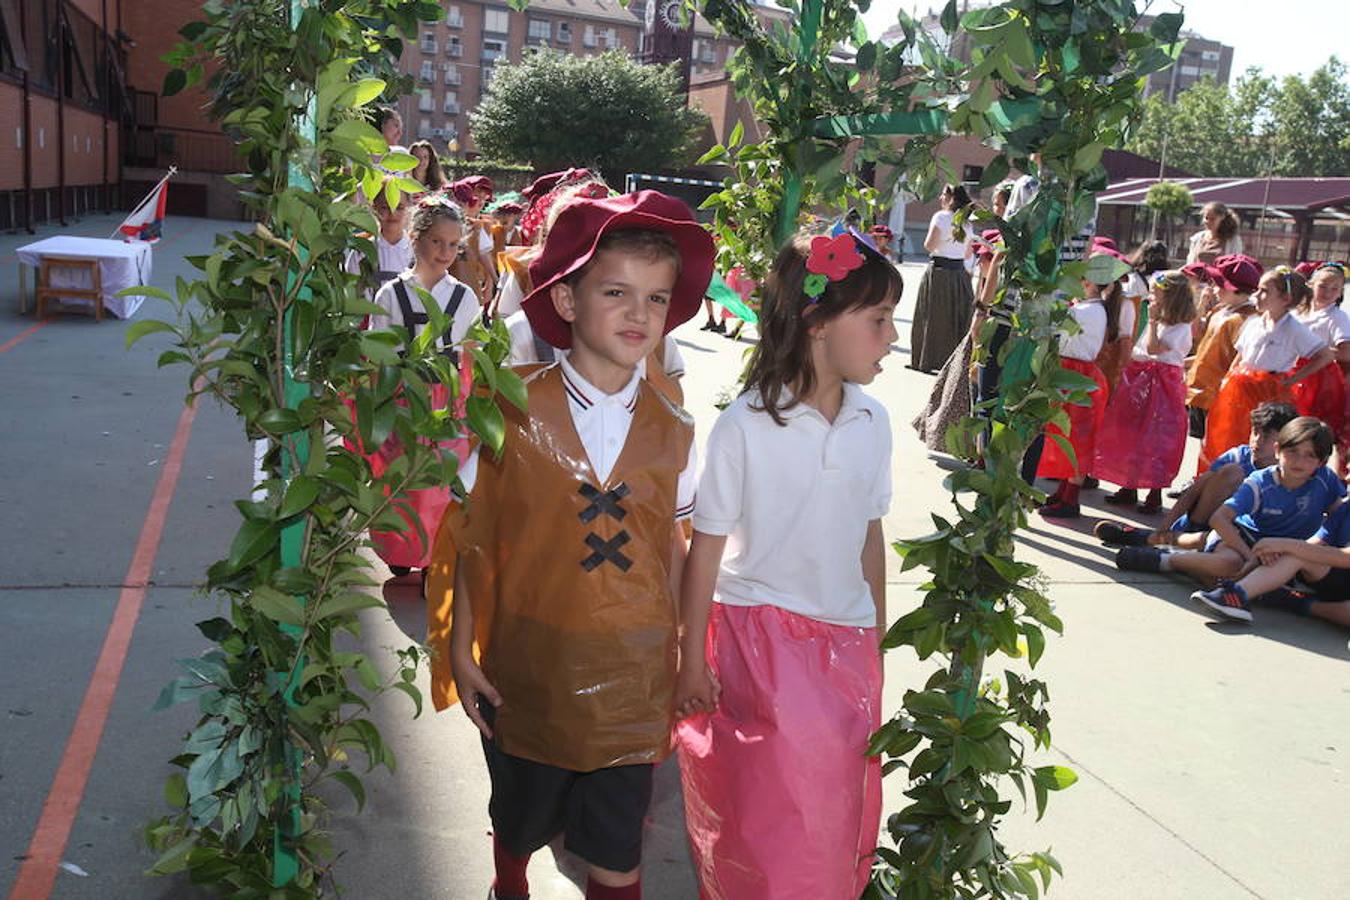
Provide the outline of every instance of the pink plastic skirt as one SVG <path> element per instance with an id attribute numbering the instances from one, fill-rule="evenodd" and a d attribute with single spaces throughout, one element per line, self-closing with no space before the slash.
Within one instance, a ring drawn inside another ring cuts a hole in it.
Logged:
<path id="1" fill-rule="evenodd" d="M 1160 489 L 1170 486 L 1180 468 L 1187 440 L 1186 388 L 1181 366 L 1160 362 L 1133 360 L 1121 374 L 1117 389 L 1112 393 L 1096 443 L 1092 474 L 1104 481 L 1128 488 Z"/>
<path id="2" fill-rule="evenodd" d="M 772 606 L 743 607 L 713 604 L 707 652 L 723 688 L 717 711 L 691 717 L 677 724 L 677 745 L 682 774 L 687 827 L 703 900 L 856 900 L 866 886 L 881 825 L 880 760 L 864 755 L 869 737 L 879 725 L 881 666 L 877 629 L 831 625 Z"/>
<path id="3" fill-rule="evenodd" d="M 1047 435 L 1037 475 L 1044 478 L 1067 479 L 1080 475 L 1090 475 L 1095 453 L 1095 444 L 1105 411 L 1109 388 L 1102 372 L 1095 363 L 1071 358 L 1060 358 L 1061 367 L 1094 379 L 1098 387 L 1090 393 L 1091 405 L 1065 404 L 1071 428 L 1067 438 L 1073 449 L 1078 469 L 1055 441 L 1048 439 L 1049 434 L 1063 434 L 1056 426 L 1047 426 Z"/>

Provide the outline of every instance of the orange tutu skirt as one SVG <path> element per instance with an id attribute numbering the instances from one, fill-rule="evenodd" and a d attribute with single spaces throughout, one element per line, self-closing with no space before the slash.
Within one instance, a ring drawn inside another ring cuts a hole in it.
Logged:
<path id="1" fill-rule="evenodd" d="M 1205 472 L 1212 461 L 1232 447 L 1248 442 L 1251 430 L 1250 413 L 1262 403 L 1272 401 L 1293 402 L 1293 392 L 1283 383 L 1284 373 L 1253 370 L 1245 367 L 1238 367 L 1231 370 L 1225 377 L 1209 413 L 1197 471 Z"/>
<path id="2" fill-rule="evenodd" d="M 1102 426 L 1109 389 L 1104 375 L 1094 362 L 1061 357 L 1061 367 L 1093 379 L 1098 385 L 1092 393 L 1090 406 L 1071 404 L 1066 406 L 1071 429 L 1067 436 L 1077 460 L 1077 467 L 1051 437 L 1064 432 L 1052 425 L 1045 430 L 1047 435 L 1037 474 L 1042 478 L 1065 479 L 1088 474 L 1094 459 L 1096 437 Z"/>
<path id="3" fill-rule="evenodd" d="M 1332 363 L 1292 387 L 1294 401 L 1300 415 L 1316 417 L 1324 422 L 1339 436 L 1345 428 L 1346 391 L 1344 376 L 1338 364 Z M 1308 362 L 1308 358 L 1302 358 L 1295 364 L 1295 371 Z"/>

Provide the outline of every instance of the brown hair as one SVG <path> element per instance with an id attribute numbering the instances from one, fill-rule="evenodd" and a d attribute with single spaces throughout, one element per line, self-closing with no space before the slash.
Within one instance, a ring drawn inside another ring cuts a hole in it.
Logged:
<path id="1" fill-rule="evenodd" d="M 806 264 L 814 235 L 799 233 L 781 248 L 766 279 L 759 322 L 760 341 L 753 350 L 747 371 L 743 392 L 757 391 L 760 399 L 756 408 L 768 413 L 777 425 L 786 425 L 782 413 L 800 403 L 798 398 L 811 392 L 817 383 L 811 357 L 810 327 L 830 321 L 847 312 L 893 300 L 898 301 L 903 291 L 903 281 L 896 267 L 869 252 L 860 251 L 865 263 L 838 281 L 828 281 L 821 296 L 813 301 L 802 291 L 808 274 Z"/>
<path id="2" fill-rule="evenodd" d="M 1163 294 L 1155 309 L 1154 304 L 1150 302 L 1150 310 L 1162 324 L 1169 325 L 1192 321 L 1196 318 L 1197 310 L 1193 290 L 1185 274 L 1178 270 L 1168 270 L 1157 274 L 1154 282 L 1163 288 Z"/>
<path id="3" fill-rule="evenodd" d="M 1261 434 L 1278 433 L 1287 424 L 1299 416 L 1293 404 L 1282 402 L 1268 401 L 1257 406 L 1250 414 L 1251 429 Z"/>
<path id="4" fill-rule="evenodd" d="M 1334 436 L 1329 426 L 1317 418 L 1310 416 L 1300 416 L 1287 423 L 1279 432 L 1276 441 L 1278 450 L 1288 449 L 1306 442 L 1311 443 L 1315 453 L 1323 463 L 1329 458 L 1334 444 Z"/>
<path id="5" fill-rule="evenodd" d="M 422 183 L 428 190 L 435 191 L 445 186 L 446 180 L 442 170 L 438 155 L 430 141 L 421 140 L 412 144 L 408 149 L 409 154 L 417 155 L 413 152 L 419 148 L 427 150 L 429 154 L 426 174 Z"/>
<path id="6" fill-rule="evenodd" d="M 668 233 L 654 229 L 626 228 L 605 232 L 596 244 L 595 251 L 583 265 L 563 281 L 570 287 L 574 287 L 593 267 L 602 251 L 611 251 L 640 257 L 648 262 L 669 261 L 674 265 L 677 279 L 683 262 L 677 245 Z"/>
<path id="7" fill-rule="evenodd" d="M 1205 212 L 1212 212 L 1219 216 L 1218 225 L 1214 233 L 1220 241 L 1226 243 L 1237 233 L 1240 224 L 1237 216 L 1224 203 L 1217 201 L 1211 201 L 1202 208 L 1202 219 Z"/>
<path id="8" fill-rule="evenodd" d="M 424 233 L 442 221 L 448 221 L 463 226 L 464 222 L 463 214 L 458 206 L 441 196 L 436 195 L 423 200 L 415 206 L 409 230 L 409 235 L 414 244 L 414 253 L 416 249 L 416 243 Z"/>
<path id="9" fill-rule="evenodd" d="M 1123 285 L 1119 279 L 1108 285 L 1101 286 L 1101 297 L 1106 314 L 1106 329 L 1105 342 L 1109 344 L 1114 342 L 1120 338 L 1120 315 L 1122 303 L 1125 302 Z"/>
<path id="10" fill-rule="evenodd" d="M 1286 265 L 1280 265 L 1268 270 L 1263 276 L 1263 280 L 1268 276 L 1276 276 L 1268 283 L 1277 289 L 1280 294 L 1287 298 L 1290 308 L 1305 311 L 1310 307 L 1313 296 L 1313 292 L 1309 286 L 1306 278 Z"/>

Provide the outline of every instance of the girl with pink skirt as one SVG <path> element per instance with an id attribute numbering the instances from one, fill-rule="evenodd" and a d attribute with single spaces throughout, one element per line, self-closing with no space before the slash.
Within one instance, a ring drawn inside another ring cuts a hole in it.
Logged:
<path id="1" fill-rule="evenodd" d="M 1191 347 L 1196 305 L 1188 278 L 1176 270 L 1155 273 L 1152 278 L 1147 322 L 1133 349 L 1132 356 L 1108 402 L 1100 434 L 1096 440 L 1093 472 L 1098 478 L 1121 486 L 1120 490 L 1104 499 L 1116 505 L 1136 504 L 1138 488 L 1150 491 L 1139 512 L 1152 513 L 1162 511 L 1161 490 L 1171 485 L 1181 465 L 1187 438 L 1186 388 L 1182 366 Z"/>
<path id="2" fill-rule="evenodd" d="M 881 521 L 889 506 L 891 433 L 886 410 L 859 387 L 873 380 L 895 339 L 894 313 L 902 288 L 899 272 L 860 234 L 849 230 L 832 238 L 799 236 L 781 250 L 766 284 L 758 343 L 751 361 L 745 392 L 722 413 L 708 440 L 694 517 L 694 533 L 682 581 L 680 674 L 676 692 L 677 738 L 690 842 L 703 900 L 855 900 L 866 887 L 881 823 L 880 760 L 865 755 L 869 736 L 880 724 L 881 665 L 879 643 L 884 617 L 885 552 Z"/>

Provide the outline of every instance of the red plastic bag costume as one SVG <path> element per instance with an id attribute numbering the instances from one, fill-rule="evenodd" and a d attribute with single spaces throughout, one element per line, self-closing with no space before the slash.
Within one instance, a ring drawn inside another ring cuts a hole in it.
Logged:
<path id="1" fill-rule="evenodd" d="M 1250 413 L 1262 403 L 1272 401 L 1293 402 L 1292 390 L 1283 383 L 1284 373 L 1254 370 L 1240 364 L 1225 377 L 1209 414 L 1197 472 L 1205 472 L 1212 461 L 1231 447 L 1246 443 L 1251 432 Z"/>
<path id="2" fill-rule="evenodd" d="M 1101 430 L 1097 440 L 1092 475 L 1125 488 L 1161 489 L 1170 485 L 1178 472 L 1184 455 L 1187 436 L 1186 387 L 1181 366 L 1152 360 L 1133 360 L 1121 374 L 1119 384 L 1108 402 Z"/>
<path id="3" fill-rule="evenodd" d="M 1316 417 L 1326 423 L 1336 435 L 1340 435 L 1346 426 L 1346 397 L 1345 378 L 1338 364 L 1333 363 L 1324 367 L 1293 386 L 1292 391 L 1295 403 L 1300 415 Z M 1311 360 L 1301 357 L 1293 367 L 1296 372 Z"/>
<path id="4" fill-rule="evenodd" d="M 1047 426 L 1047 436 L 1037 474 L 1040 478 L 1069 479 L 1081 474 L 1087 476 L 1094 461 L 1097 436 L 1103 421 L 1109 388 L 1104 375 L 1094 362 L 1061 357 L 1061 367 L 1093 379 L 1098 386 L 1090 393 L 1091 405 L 1066 404 L 1071 430 L 1067 436 L 1076 456 L 1078 468 L 1050 436 L 1063 433 L 1056 425 Z"/>

